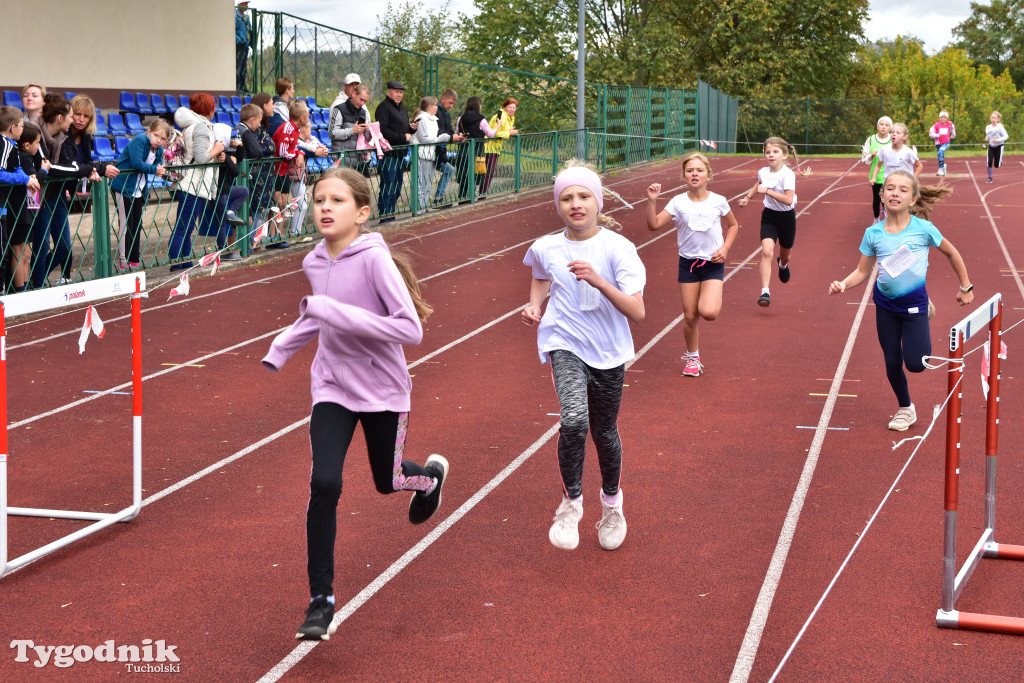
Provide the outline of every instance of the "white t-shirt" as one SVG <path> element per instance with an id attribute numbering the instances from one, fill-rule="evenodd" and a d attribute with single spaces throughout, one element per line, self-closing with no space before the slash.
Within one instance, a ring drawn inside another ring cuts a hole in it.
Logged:
<path id="1" fill-rule="evenodd" d="M 683 258 L 710 260 L 716 250 L 723 246 L 724 240 L 721 218 L 727 215 L 731 210 L 725 197 L 712 192 L 704 201 L 694 203 L 686 192 L 673 198 L 665 209 L 674 219 L 677 230 L 678 253 Z"/>
<path id="2" fill-rule="evenodd" d="M 779 211 L 787 211 L 797 208 L 797 197 L 795 193 L 796 176 L 788 166 L 783 165 L 778 172 L 772 173 L 770 167 L 764 167 L 758 171 L 758 181 L 768 189 L 783 193 L 789 190 L 794 190 L 792 205 L 788 206 L 765 194 L 764 201 L 764 207 Z"/>
<path id="3" fill-rule="evenodd" d="M 884 176 L 886 177 L 895 170 L 904 170 L 912 174 L 914 171 L 914 165 L 919 160 L 915 150 L 907 145 L 903 145 L 899 150 L 889 147 L 881 148 L 878 152 L 878 158 L 885 167 Z"/>
<path id="4" fill-rule="evenodd" d="M 555 350 L 568 350 L 595 369 L 609 369 L 624 364 L 635 355 L 628 319 L 614 307 L 608 299 L 596 291 L 580 293 L 585 288 L 594 289 L 587 283 L 576 279 L 566 266 L 573 261 L 586 261 L 604 278 L 628 295 L 641 293 L 646 283 L 646 271 L 634 245 L 628 239 L 613 231 L 603 228 L 593 237 L 584 241 L 572 241 L 567 238 L 565 232 L 541 237 L 529 248 L 523 263 L 531 267 L 534 278 L 551 281 L 549 301 L 538 328 L 538 351 L 542 363 L 550 363 L 549 352 Z M 594 310 L 580 310 L 592 296 L 597 302 Z"/>
<path id="5" fill-rule="evenodd" d="M 141 197 L 146 186 L 148 177 L 147 174 L 140 173 L 137 180 L 136 189 L 133 195 L 133 198 L 137 198 Z M 154 150 L 150 147 L 145 163 L 152 166 L 156 160 L 156 155 Z"/>

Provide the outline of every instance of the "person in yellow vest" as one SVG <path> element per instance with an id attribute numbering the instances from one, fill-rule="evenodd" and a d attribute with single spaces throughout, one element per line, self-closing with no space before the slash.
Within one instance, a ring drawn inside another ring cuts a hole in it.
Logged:
<path id="1" fill-rule="evenodd" d="M 868 137 L 862 148 L 862 163 L 870 165 L 868 180 L 872 186 L 872 204 L 874 220 L 876 223 L 884 217 L 884 209 L 881 199 L 881 191 L 884 179 L 885 165 L 880 161 L 877 153 L 881 148 L 890 146 L 892 141 L 890 133 L 893 125 L 891 118 L 883 115 L 876 123 L 877 133 Z"/>
<path id="2" fill-rule="evenodd" d="M 515 115 L 518 104 L 517 99 L 509 97 L 505 99 L 499 112 L 489 120 L 488 124 L 495 132 L 494 139 L 485 143 L 486 173 L 480 191 L 481 199 L 486 195 L 495 171 L 504 142 L 520 132 L 515 127 Z"/>

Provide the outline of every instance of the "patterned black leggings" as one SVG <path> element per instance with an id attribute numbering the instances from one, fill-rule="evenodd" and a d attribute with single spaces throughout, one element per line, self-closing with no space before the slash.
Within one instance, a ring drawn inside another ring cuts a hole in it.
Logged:
<path id="1" fill-rule="evenodd" d="M 561 422 L 557 450 L 564 491 L 569 498 L 576 498 L 582 495 L 582 475 L 588 429 L 596 446 L 604 494 L 613 496 L 619 491 L 622 451 L 617 426 L 617 418 L 622 395 L 625 365 L 603 370 L 593 369 L 570 351 L 557 350 L 550 353 L 553 379 L 561 407 L 560 416 Z"/>

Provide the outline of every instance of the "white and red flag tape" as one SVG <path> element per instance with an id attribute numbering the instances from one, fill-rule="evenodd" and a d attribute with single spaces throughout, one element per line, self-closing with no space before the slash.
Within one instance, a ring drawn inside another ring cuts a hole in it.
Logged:
<path id="1" fill-rule="evenodd" d="M 190 290 L 189 278 L 187 272 L 180 275 L 178 286 L 173 288 L 170 290 L 168 300 L 179 295 L 188 295 Z"/>
<path id="2" fill-rule="evenodd" d="M 983 354 L 980 371 L 982 388 L 985 398 L 987 401 L 989 389 L 990 357 L 990 344 L 987 340 L 983 346 Z M 1000 346 L 999 359 L 1007 359 L 1007 347 L 1005 342 L 1000 342 Z"/>
<path id="3" fill-rule="evenodd" d="M 213 265 L 210 275 L 215 275 L 221 264 L 221 252 L 220 251 L 203 256 L 199 265 L 204 267 L 212 263 Z"/>
<path id="4" fill-rule="evenodd" d="M 87 306 L 86 312 L 85 321 L 79 337 L 79 353 L 83 354 L 90 331 L 92 331 L 98 338 L 102 338 L 105 334 L 105 327 L 97 312 L 92 306 Z"/>
<path id="5" fill-rule="evenodd" d="M 702 145 L 713 148 L 713 149 L 717 150 L 717 145 L 715 141 L 702 139 L 700 141 Z"/>

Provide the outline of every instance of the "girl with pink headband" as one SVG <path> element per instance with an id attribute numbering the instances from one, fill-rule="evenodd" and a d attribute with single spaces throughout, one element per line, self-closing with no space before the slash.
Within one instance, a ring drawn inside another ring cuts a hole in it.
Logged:
<path id="1" fill-rule="evenodd" d="M 552 544 L 561 549 L 574 550 L 579 542 L 578 524 L 582 518 L 582 474 L 588 429 L 596 446 L 602 478 L 602 518 L 597 524 L 599 545 L 609 551 L 621 546 L 626 534 L 622 492 L 619 486 L 622 454 L 617 424 L 626 364 L 635 354 L 628 322 L 640 323 L 646 316 L 642 294 L 647 274 L 633 243 L 610 228 L 619 224 L 603 213 L 603 189 L 599 175 L 571 160 L 555 180 L 554 195 L 557 211 L 566 228 L 559 233 L 542 237 L 531 246 L 523 262 L 532 269 L 530 300 L 522 313 L 522 321 L 530 327 L 538 326 L 538 347 L 541 363 L 549 364 L 559 401 L 561 421 L 557 452 L 562 481 L 562 497 L 548 535 Z"/>

